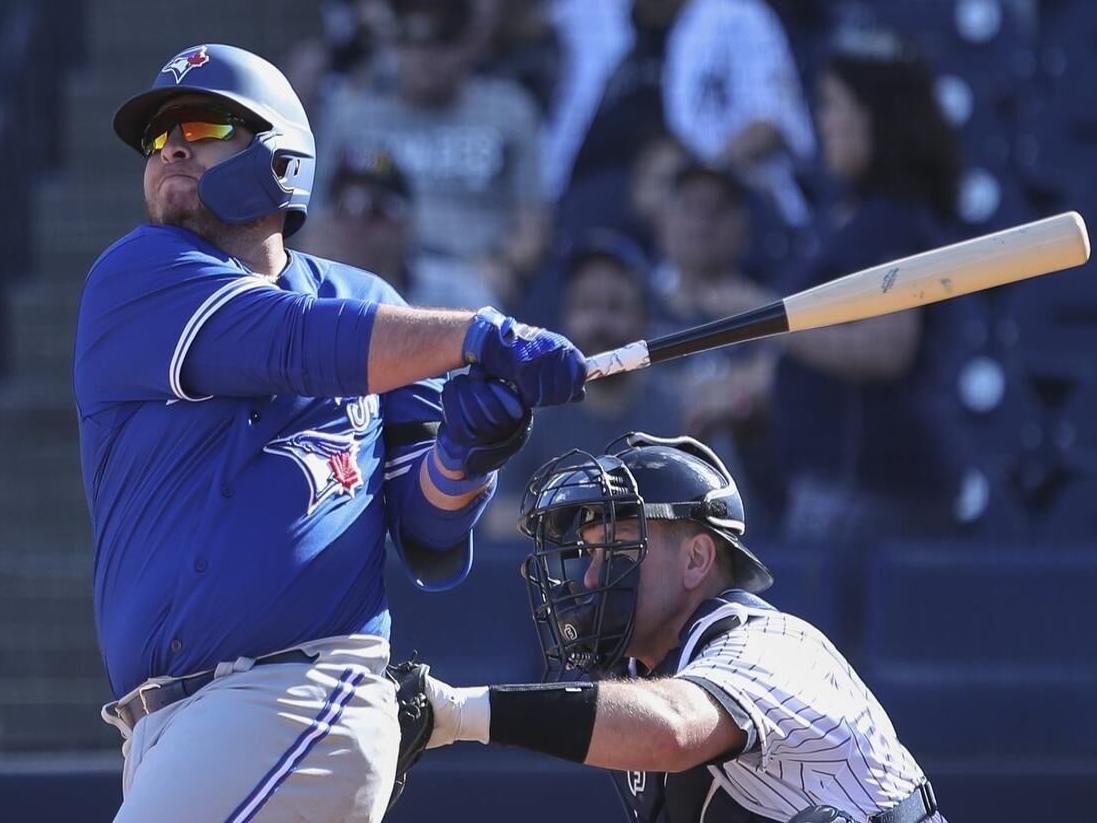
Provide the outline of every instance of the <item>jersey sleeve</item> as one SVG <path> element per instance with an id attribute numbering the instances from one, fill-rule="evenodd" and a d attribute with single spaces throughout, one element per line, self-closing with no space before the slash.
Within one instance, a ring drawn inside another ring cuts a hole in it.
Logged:
<path id="1" fill-rule="evenodd" d="M 410 473 L 410 463 L 432 447 L 442 418 L 441 391 L 443 383 L 442 379 L 428 379 L 387 392 L 381 397 L 384 425 L 384 434 L 386 458 L 385 469 L 385 481 L 394 480 Z"/>
<path id="2" fill-rule="evenodd" d="M 181 385 L 181 367 L 189 347 L 204 323 L 217 311 L 243 293 L 275 290 L 267 280 L 250 274 L 227 258 L 219 258 L 188 241 L 181 231 L 143 226 L 114 245 L 95 263 L 88 276 L 80 306 L 74 362 L 75 391 L 83 413 L 103 404 L 131 401 L 192 399 Z"/>
<path id="3" fill-rule="evenodd" d="M 773 757 L 795 759 L 799 750 L 807 757 L 812 746 L 800 748 L 805 741 L 826 737 L 834 728 L 832 702 L 828 695 L 832 688 L 825 666 L 812 666 L 818 650 L 812 640 L 772 621 L 786 620 L 786 615 L 760 616 L 754 614 L 743 625 L 712 640 L 695 659 L 680 670 L 677 675 L 701 686 L 729 709 L 732 717 L 745 714 L 756 735 L 744 749 L 745 753 L 757 749 L 764 765 Z"/>
<path id="4" fill-rule="evenodd" d="M 77 399 L 82 414 L 92 414 L 111 403 L 164 400 L 198 401 L 213 396 L 250 396 L 285 393 L 307 396 L 359 396 L 367 387 L 368 344 L 377 304 L 357 299 L 324 299 L 282 290 L 178 229 L 145 226 L 113 246 L 93 267 L 84 291 L 78 324 L 74 376 Z"/>
<path id="5" fill-rule="evenodd" d="M 384 481 L 389 532 L 398 555 L 416 586 L 427 591 L 446 590 L 461 583 L 471 570 L 473 555 L 472 529 L 490 498 L 490 494 L 482 496 L 464 508 L 453 512 L 444 512 L 425 501 L 419 480 L 419 472 L 423 460 L 428 459 L 442 418 L 441 393 L 443 380 L 430 379 L 397 389 L 382 396 L 383 430 L 386 457 Z M 439 546 L 438 535 L 445 536 Z"/>

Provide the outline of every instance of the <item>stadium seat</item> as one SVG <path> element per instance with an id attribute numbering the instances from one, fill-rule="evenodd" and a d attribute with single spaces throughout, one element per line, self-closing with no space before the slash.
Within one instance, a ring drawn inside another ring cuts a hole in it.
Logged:
<path id="1" fill-rule="evenodd" d="M 1097 466 L 1097 419 L 1093 413 L 1097 408 L 1097 379 L 1092 379 L 1081 384 L 1063 411 L 1062 424 L 1067 428 L 1062 434 L 1066 447 L 1070 448 L 1080 462 Z"/>
<path id="2" fill-rule="evenodd" d="M 508 747 L 487 747 L 465 743 L 443 751 L 429 752 L 411 774 L 405 794 L 385 819 L 386 823 L 419 823 L 433 820 L 448 823 L 481 823 L 485 821 L 520 821 L 524 823 L 556 823 L 565 818 L 577 821 L 615 821 L 624 819 L 622 804 L 606 772 L 582 767 Z"/>
<path id="3" fill-rule="evenodd" d="M 1041 534 L 1037 544 L 1041 550 L 1055 550 L 1074 549 L 1080 547 L 1080 551 L 1092 552 L 1097 531 L 1097 478 L 1090 474 L 1074 474 L 1070 482 L 1061 489 L 1041 526 Z"/>
<path id="4" fill-rule="evenodd" d="M 1040 552 L 1027 547 L 1007 548 L 896 544 L 883 547 L 870 561 L 867 587 L 868 609 L 866 656 L 878 667 L 905 665 L 1027 666 L 1071 669 L 1097 675 L 1097 659 L 1088 627 L 1097 625 L 1097 554 L 1084 551 Z M 1069 630 L 1071 626 L 1086 627 L 1084 634 Z"/>
<path id="5" fill-rule="evenodd" d="M 1097 713 L 1092 710 L 1093 697 L 1097 692 L 1097 674 L 1092 670 L 1081 672 L 1066 668 L 1023 665 L 976 666 L 968 665 L 891 665 L 864 668 L 862 675 L 887 712 L 902 742 L 920 762 L 939 757 L 971 757 L 987 755 L 1022 757 L 1097 757 Z M 1053 704 L 1054 718 L 1048 715 Z"/>
<path id="6" fill-rule="evenodd" d="M 1097 665 L 1090 630 L 1097 620 L 1097 601 L 1091 596 L 1097 583 L 1097 557 L 1090 551 L 1040 551 L 1028 546 L 1011 547 L 940 545 L 928 547 L 910 543 L 884 546 L 870 563 L 867 591 L 869 613 L 862 675 L 890 714 L 901 737 L 916 756 L 932 756 L 1097 757 L 1097 713 L 1092 712 L 1092 697 L 1097 691 Z M 1048 717 L 1048 706 L 1054 706 L 1055 718 L 1070 718 L 1065 723 Z"/>
<path id="7" fill-rule="evenodd" d="M 997 823 L 1035 823 L 1039 821 L 1080 821 L 1092 818 L 1094 787 L 1097 783 L 1097 759 L 1041 760 L 1033 758 L 1014 758 L 986 757 L 974 759 L 942 760 L 929 758 L 921 762 L 931 779 L 942 810 L 949 821 L 993 821 Z"/>
<path id="8" fill-rule="evenodd" d="M 761 595 L 776 607 L 802 618 L 817 627 L 842 648 L 844 639 L 841 635 L 844 629 L 840 613 L 842 570 L 830 553 L 818 550 L 779 550 L 763 552 L 763 560 L 773 573 L 775 580 L 774 587 Z"/>
<path id="9" fill-rule="evenodd" d="M 1083 375 L 1088 371 L 1090 376 L 1097 374 L 1097 367 L 1088 355 L 1097 339 L 1097 286 L 1094 263 L 1080 268 L 1013 284 L 1003 294 L 1001 313 L 1015 322 L 1017 327 L 1016 345 L 1021 348 L 1025 364 L 1034 369 L 1063 371 L 1070 368 Z"/>

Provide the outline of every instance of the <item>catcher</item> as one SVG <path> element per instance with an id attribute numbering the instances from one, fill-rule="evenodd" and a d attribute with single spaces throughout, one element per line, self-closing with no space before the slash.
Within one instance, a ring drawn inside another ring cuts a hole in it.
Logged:
<path id="1" fill-rule="evenodd" d="M 463 741 L 507 744 L 610 770 L 630 819 L 650 823 L 725 821 L 820 823 L 943 823 L 929 781 L 899 740 L 883 708 L 829 640 L 809 623 L 779 611 L 757 596 L 774 582 L 764 564 L 743 544 L 744 508 L 733 479 L 713 451 L 690 437 L 663 439 L 632 432 L 596 456 L 575 450 L 546 464 L 533 478 L 523 503 L 520 527 L 534 542 L 524 568 L 547 666 L 546 684 L 456 688 L 419 671 L 434 714 L 427 748 Z"/>

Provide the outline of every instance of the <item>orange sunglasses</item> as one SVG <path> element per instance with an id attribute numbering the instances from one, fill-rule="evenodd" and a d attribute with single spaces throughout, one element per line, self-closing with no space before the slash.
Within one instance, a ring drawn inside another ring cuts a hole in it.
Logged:
<path id="1" fill-rule="evenodd" d="M 145 130 L 141 143 L 142 152 L 145 157 L 163 149 L 176 125 L 180 128 L 184 140 L 189 143 L 209 139 L 227 140 L 234 136 L 237 127 L 245 125 L 245 120 L 230 113 L 203 108 L 181 106 L 167 109 L 152 118 Z"/>

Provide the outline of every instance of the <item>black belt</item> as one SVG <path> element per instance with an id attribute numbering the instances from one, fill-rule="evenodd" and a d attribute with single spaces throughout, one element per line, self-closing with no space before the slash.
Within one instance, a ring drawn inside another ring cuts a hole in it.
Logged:
<path id="1" fill-rule="evenodd" d="M 177 678 L 165 683 L 151 683 L 141 686 L 134 695 L 124 702 L 118 702 L 114 708 L 114 713 L 132 729 L 140 719 L 162 708 L 194 694 L 215 679 L 214 670 Z M 257 658 L 253 666 L 294 663 L 313 663 L 316 657 L 297 649 Z"/>
<path id="2" fill-rule="evenodd" d="M 915 791 L 893 808 L 876 814 L 870 817 L 871 823 L 918 823 L 931 817 L 938 811 L 938 805 L 931 785 L 928 781 L 919 785 Z"/>

